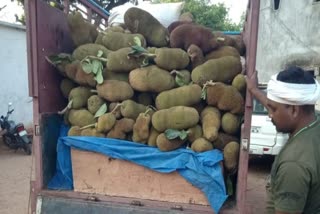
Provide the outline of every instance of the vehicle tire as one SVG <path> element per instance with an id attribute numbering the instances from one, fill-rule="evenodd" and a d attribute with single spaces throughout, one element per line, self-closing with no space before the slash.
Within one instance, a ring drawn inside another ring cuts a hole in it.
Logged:
<path id="1" fill-rule="evenodd" d="M 8 135 L 4 135 L 3 138 L 4 144 L 10 148 L 11 149 L 17 149 L 17 145 L 14 141 L 14 139 L 13 139 L 9 136 Z"/>
<path id="2" fill-rule="evenodd" d="M 26 153 L 27 155 L 31 155 L 32 153 L 32 145 L 33 144 L 29 143 L 24 145 L 23 149 Z"/>

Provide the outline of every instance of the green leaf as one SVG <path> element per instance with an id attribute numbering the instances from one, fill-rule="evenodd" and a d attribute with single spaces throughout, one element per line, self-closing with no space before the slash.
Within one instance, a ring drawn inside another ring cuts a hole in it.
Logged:
<path id="1" fill-rule="evenodd" d="M 182 139 L 180 140 L 185 140 L 187 138 L 188 134 L 188 132 L 183 130 L 167 129 L 164 133 L 167 139 L 172 140 L 178 138 Z"/>
<path id="2" fill-rule="evenodd" d="M 180 132 L 179 138 L 182 140 L 185 140 L 188 136 L 188 132 L 183 130 Z"/>
<path id="3" fill-rule="evenodd" d="M 176 138 L 180 136 L 180 132 L 179 130 L 171 129 L 166 129 L 164 133 L 167 139 L 171 140 Z"/>
<path id="4" fill-rule="evenodd" d="M 105 103 L 102 105 L 101 106 L 96 113 L 94 117 L 96 118 L 99 117 L 107 112 L 107 106 Z"/>
<path id="5" fill-rule="evenodd" d="M 207 94 L 206 88 L 204 88 L 201 93 L 201 98 L 204 100 L 206 100 Z"/>
<path id="6" fill-rule="evenodd" d="M 97 82 L 98 84 L 102 84 L 104 80 L 103 77 L 102 73 L 102 69 L 100 70 L 99 70 L 94 78 Z"/>
<path id="7" fill-rule="evenodd" d="M 47 56 L 46 59 L 49 63 L 55 66 L 56 65 L 60 64 L 65 61 L 70 63 L 72 62 L 72 58 L 70 54 L 63 53 L 59 53 L 61 54 Z"/>
<path id="8" fill-rule="evenodd" d="M 143 53 L 148 51 L 144 48 L 140 46 L 135 45 L 131 47 L 132 49 L 139 52 L 139 53 Z"/>
<path id="9" fill-rule="evenodd" d="M 189 83 L 187 80 L 186 81 L 182 75 L 176 75 L 175 80 L 175 81 L 179 87 L 180 86 L 188 85 Z"/>
<path id="10" fill-rule="evenodd" d="M 90 74 L 92 72 L 93 68 L 92 64 L 91 63 L 83 62 L 81 64 L 82 68 L 85 73 Z"/>
<path id="11" fill-rule="evenodd" d="M 134 38 L 134 42 L 136 46 L 142 46 L 141 43 L 141 41 L 139 37 L 135 36 Z"/>
<path id="12" fill-rule="evenodd" d="M 97 57 L 102 57 L 104 53 L 103 52 L 102 50 L 99 50 L 97 54 Z"/>
<path id="13" fill-rule="evenodd" d="M 97 60 L 92 60 L 92 73 L 97 74 L 99 70 L 102 70 L 102 66 L 103 67 L 101 62 Z"/>

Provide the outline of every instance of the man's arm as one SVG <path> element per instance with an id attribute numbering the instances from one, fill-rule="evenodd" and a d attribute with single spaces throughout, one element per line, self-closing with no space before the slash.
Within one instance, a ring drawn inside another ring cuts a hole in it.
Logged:
<path id="1" fill-rule="evenodd" d="M 281 164 L 275 175 L 272 188 L 273 194 L 274 203 L 276 214 L 283 214 L 302 213 L 304 209 L 306 202 L 310 186 L 310 173 L 302 166 L 296 162 L 287 162 L 282 164 Z"/>
<path id="2" fill-rule="evenodd" d="M 265 93 L 258 88 L 257 74 L 256 70 L 252 75 L 252 76 L 246 78 L 247 88 L 252 95 L 264 106 L 267 108 L 267 97 Z"/>

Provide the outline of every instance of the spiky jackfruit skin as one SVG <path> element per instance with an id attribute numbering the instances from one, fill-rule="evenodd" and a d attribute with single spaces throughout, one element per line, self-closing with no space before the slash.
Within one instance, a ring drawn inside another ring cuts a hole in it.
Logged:
<path id="1" fill-rule="evenodd" d="M 193 151 L 198 152 L 203 152 L 211 150 L 213 150 L 213 146 L 211 142 L 210 142 L 204 138 L 199 138 L 197 139 L 192 143 L 191 148 Z"/>
<path id="2" fill-rule="evenodd" d="M 135 122 L 133 119 L 127 118 L 123 118 L 121 119 L 116 121 L 116 122 L 113 128 L 108 132 L 107 137 L 108 138 L 122 139 L 125 140 L 127 136 L 127 134 L 133 130 L 133 126 Z"/>
<path id="3" fill-rule="evenodd" d="M 191 12 L 185 12 L 181 14 L 179 18 L 179 21 L 184 21 L 193 22 L 194 21 L 194 17 Z"/>
<path id="4" fill-rule="evenodd" d="M 240 55 L 238 51 L 238 50 L 233 47 L 229 46 L 221 46 L 223 47 L 219 47 L 219 48 L 208 53 L 205 57 L 206 60 L 212 59 L 216 59 L 227 56 L 233 56 L 240 59 Z"/>
<path id="5" fill-rule="evenodd" d="M 148 145 L 153 147 L 157 147 L 157 143 L 156 142 L 157 138 L 161 133 L 159 132 L 151 126 L 150 134 L 147 142 Z"/>
<path id="6" fill-rule="evenodd" d="M 121 112 L 120 108 L 119 108 L 116 106 L 120 103 L 113 102 L 109 104 L 109 108 L 108 108 L 110 112 L 114 112 L 113 113 L 117 119 L 120 119 L 122 115 L 121 116 Z M 117 107 L 117 109 L 114 111 L 112 110 Z"/>
<path id="7" fill-rule="evenodd" d="M 190 58 L 191 64 L 191 68 L 193 69 L 198 66 L 204 63 L 205 62 L 205 58 L 203 53 L 202 51 L 197 45 L 191 44 L 187 50 L 187 52 Z"/>
<path id="8" fill-rule="evenodd" d="M 143 60 L 143 58 L 128 57 L 128 55 L 132 50 L 133 49 L 129 47 L 127 48 L 122 48 L 112 52 L 108 55 L 108 61 L 106 66 L 109 71 L 116 72 L 122 72 L 127 73 L 133 70 L 133 69 L 140 68 Z"/>
<path id="9" fill-rule="evenodd" d="M 130 118 L 136 120 L 140 113 L 146 112 L 147 108 L 147 106 L 134 102 L 136 101 L 130 100 L 126 100 L 121 103 L 121 109 L 120 107 L 121 114 L 123 117 Z"/>
<path id="10" fill-rule="evenodd" d="M 164 109 L 176 106 L 192 106 L 200 102 L 201 100 L 201 92 L 202 90 L 200 86 L 196 84 L 192 84 L 190 85 L 184 86 L 169 90 L 161 92 L 156 98 L 156 102 L 155 100 L 157 110 L 158 109 Z"/>
<path id="11" fill-rule="evenodd" d="M 232 86 L 228 85 L 219 82 L 207 87 L 206 92 L 207 93 L 206 100 L 208 105 L 214 106 L 219 108 L 220 110 L 229 111 L 234 114 L 242 114 L 244 111 L 244 100 L 242 96 L 239 91 Z"/>
<path id="12" fill-rule="evenodd" d="M 129 74 L 127 73 L 113 72 L 105 68 L 103 71 L 102 76 L 103 74 L 103 79 L 106 80 L 118 80 L 122 81 L 129 82 Z"/>
<path id="13" fill-rule="evenodd" d="M 109 31 L 103 36 L 102 40 L 102 44 L 108 49 L 112 51 L 115 51 L 122 48 L 129 47 L 136 45 L 135 40 L 135 38 L 138 38 L 140 40 L 141 44 L 142 47 L 146 47 L 146 41 L 143 35 L 139 34 L 128 34 L 119 32 L 115 32 Z"/>
<path id="14" fill-rule="evenodd" d="M 171 151 L 177 149 L 182 146 L 185 142 L 184 140 L 179 139 L 175 139 L 171 140 L 167 139 L 164 133 L 162 133 L 157 137 L 156 142 L 157 146 L 159 149 L 159 150 L 164 152 Z"/>
<path id="15" fill-rule="evenodd" d="M 176 129 L 180 130 L 183 129 L 187 129 L 196 125 L 199 121 L 199 115 L 196 109 L 192 108 L 193 107 L 179 106 L 175 106 L 177 107 L 172 107 L 168 109 L 159 110 L 154 113 L 152 117 L 152 124 L 155 129 L 160 132 L 162 132 L 166 130 L 167 129 Z"/>
<path id="16" fill-rule="evenodd" d="M 89 129 L 85 129 L 81 131 L 81 136 L 87 136 L 98 137 L 102 137 L 104 138 L 105 136 L 106 135 L 96 130 L 98 129 L 95 128 L 87 128 Z"/>
<path id="17" fill-rule="evenodd" d="M 191 75 L 192 81 L 200 85 L 204 85 L 207 81 L 220 82 L 227 83 L 232 81 L 235 76 L 241 72 L 242 68 L 241 64 L 240 59 L 233 56 L 226 56 L 216 59 L 211 59 L 193 69 Z"/>
<path id="18" fill-rule="evenodd" d="M 150 130 L 151 118 L 149 114 L 141 113 L 140 113 L 136 120 L 136 121 L 133 127 L 133 134 L 132 139 L 134 142 L 145 143 L 143 144 L 147 143 L 148 138 L 150 133 Z"/>
<path id="19" fill-rule="evenodd" d="M 238 142 L 232 141 L 225 146 L 223 151 L 224 159 L 224 165 L 227 172 L 232 174 L 236 170 L 238 165 L 239 159 L 240 146 Z"/>
<path id="20" fill-rule="evenodd" d="M 213 143 L 214 148 L 218 149 L 222 151 L 223 151 L 224 148 L 229 142 L 234 141 L 238 142 L 240 140 L 235 136 L 231 135 L 221 132 L 219 132 L 218 137 Z"/>
<path id="21" fill-rule="evenodd" d="M 79 109 L 87 106 L 87 102 L 88 98 L 92 95 L 91 89 L 87 87 L 84 87 L 80 86 L 72 89 L 69 94 L 69 101 L 73 100 L 72 101 L 72 109 Z"/>
<path id="22" fill-rule="evenodd" d="M 60 85 L 60 89 L 62 93 L 65 98 L 68 98 L 69 96 L 70 91 L 77 86 L 74 82 L 69 79 L 65 78 L 61 81 Z"/>
<path id="23" fill-rule="evenodd" d="M 243 74 L 239 74 L 236 76 L 235 77 L 232 82 L 232 86 L 236 88 L 241 94 L 244 94 L 246 89 L 246 80 L 244 75 Z"/>
<path id="24" fill-rule="evenodd" d="M 176 21 L 172 22 L 167 28 L 170 35 L 172 31 L 177 27 L 183 24 L 193 24 L 193 22 L 189 20 L 181 20 L 183 21 L 178 20 L 180 21 Z"/>
<path id="25" fill-rule="evenodd" d="M 238 133 L 238 132 L 240 128 L 240 120 L 239 116 L 233 114 L 229 112 L 226 112 L 222 117 L 221 122 L 221 126 L 224 132 L 228 134 L 234 135 L 234 134 Z"/>
<path id="26" fill-rule="evenodd" d="M 168 48 L 164 47 L 166 48 L 159 48 L 155 50 L 155 54 L 156 56 L 154 60 L 157 66 L 163 69 L 170 71 L 175 69 L 180 70 L 178 69 L 183 69 L 187 67 L 190 61 L 189 57 L 186 51 L 183 50 L 179 48 Z"/>
<path id="27" fill-rule="evenodd" d="M 224 39 L 220 41 L 220 45 L 223 46 L 230 46 L 234 47 L 235 45 L 235 39 L 231 36 L 225 34 L 222 32 L 216 31 L 212 33 L 215 35 L 216 38 Z"/>
<path id="28" fill-rule="evenodd" d="M 203 137 L 209 141 L 212 142 L 218 138 L 218 132 L 220 128 L 221 124 L 221 114 L 218 108 L 207 106 L 201 113 L 201 120 L 203 131 Z"/>
<path id="29" fill-rule="evenodd" d="M 80 12 L 76 11 L 68 14 L 67 19 L 68 26 L 70 30 L 70 34 L 75 46 L 77 47 L 83 44 L 89 43 L 93 43 L 96 39 L 98 35 L 98 32 L 95 26 L 85 21 Z"/>
<path id="30" fill-rule="evenodd" d="M 71 109 L 69 113 L 68 118 L 69 121 L 72 126 L 76 126 L 83 127 L 87 125 L 93 124 L 97 121 L 96 120 L 92 114 L 87 110 L 85 109 L 81 109 L 77 110 Z"/>
<path id="31" fill-rule="evenodd" d="M 197 139 L 202 137 L 203 135 L 203 131 L 201 126 L 199 125 L 197 125 L 188 129 L 188 141 L 192 143 L 193 142 Z"/>
<path id="32" fill-rule="evenodd" d="M 70 136 L 81 136 L 81 130 L 79 126 L 72 126 L 69 130 L 67 135 Z"/>
<path id="33" fill-rule="evenodd" d="M 134 92 L 130 85 L 126 82 L 125 81 L 111 80 L 103 80 L 105 81 L 101 84 L 96 86 L 97 92 L 98 90 L 98 95 L 108 101 L 113 102 L 119 102 L 124 100 L 129 99 L 134 95 Z"/>
<path id="34" fill-rule="evenodd" d="M 105 105 L 105 101 L 102 98 L 97 95 L 93 95 L 89 97 L 87 101 L 87 107 L 89 111 L 93 114 L 95 114 L 104 103 Z"/>
<path id="35" fill-rule="evenodd" d="M 164 47 L 168 46 L 169 36 L 168 30 L 155 18 L 149 13 L 146 11 L 139 8 L 133 7 L 128 9 L 124 15 L 124 20 L 125 24 L 129 30 L 133 33 L 139 33 L 143 35 L 146 39 L 148 46 L 160 47 Z"/>
<path id="36" fill-rule="evenodd" d="M 172 77 L 168 71 L 161 69 L 155 65 L 151 65 L 151 66 L 144 67 L 132 70 L 129 74 L 129 82 L 133 89 L 134 89 L 141 92 L 155 92 L 160 93 L 160 92 L 174 88 L 175 84 L 174 78 Z"/>
<path id="37" fill-rule="evenodd" d="M 103 53 L 102 57 L 106 59 L 111 51 L 102 45 L 97 44 L 93 43 L 87 43 L 89 44 L 84 44 L 78 47 L 73 51 L 72 56 L 75 59 L 80 61 L 87 57 L 88 56 L 97 56 L 98 52 L 101 50 Z"/>
<path id="38" fill-rule="evenodd" d="M 204 53 L 206 53 L 218 47 L 219 43 L 214 36 L 211 31 L 212 30 L 201 25 L 193 24 L 182 24 L 174 29 L 171 33 L 170 36 L 170 47 L 173 48 L 181 48 L 187 51 L 191 44 L 197 45 L 202 51 Z"/>
<path id="39" fill-rule="evenodd" d="M 90 74 L 85 73 L 82 68 L 81 64 L 79 60 L 76 60 L 71 63 L 67 64 L 65 67 L 65 73 L 67 77 L 76 83 L 82 86 L 90 86 L 95 87 L 96 85 L 96 81 L 94 78 L 94 74 L 90 73 Z"/>
<path id="40" fill-rule="evenodd" d="M 104 114 L 99 117 L 98 120 L 96 124 L 96 130 L 101 133 L 105 133 L 112 129 L 116 122 L 116 118 L 114 114 L 110 112 L 105 114 Z"/>

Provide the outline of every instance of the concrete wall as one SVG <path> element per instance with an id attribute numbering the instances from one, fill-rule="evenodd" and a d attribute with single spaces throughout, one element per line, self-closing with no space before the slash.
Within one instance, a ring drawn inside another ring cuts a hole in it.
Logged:
<path id="1" fill-rule="evenodd" d="M 12 102 L 15 110 L 13 113 L 11 118 L 17 122 L 23 122 L 27 126 L 31 126 L 33 121 L 33 113 L 32 98 L 28 94 L 28 84 L 27 61 L 26 36 L 25 27 L 19 25 L 11 24 L 4 22 L 0 22 L 0 67 L 1 71 L 0 86 L 0 115 L 6 114 L 7 110 L 7 103 Z"/>
<path id="2" fill-rule="evenodd" d="M 320 1 L 316 2 L 315 0 L 280 0 L 280 5 L 278 10 L 274 10 L 274 0 L 261 0 L 260 10 L 258 42 L 257 59 L 257 67 L 259 82 L 264 83 L 268 81 L 271 75 L 276 73 L 288 65 L 293 64 L 305 67 L 320 67 L 320 41 L 319 37 L 320 33 Z"/>

